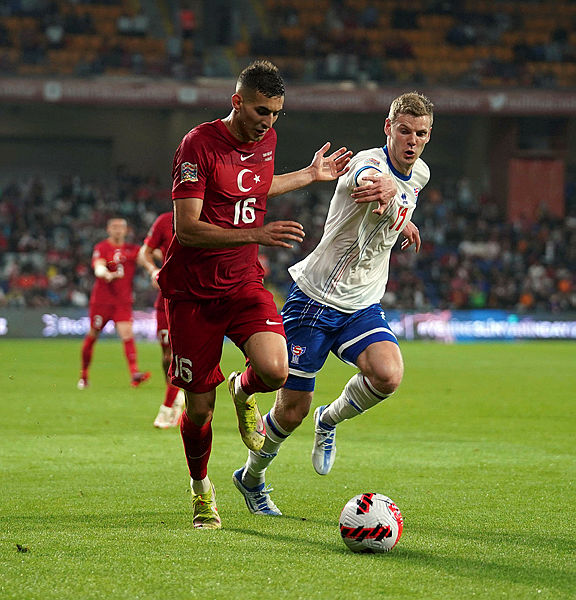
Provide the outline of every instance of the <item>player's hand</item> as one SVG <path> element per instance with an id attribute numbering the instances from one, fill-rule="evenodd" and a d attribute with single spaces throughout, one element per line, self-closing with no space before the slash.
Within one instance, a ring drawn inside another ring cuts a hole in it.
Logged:
<path id="1" fill-rule="evenodd" d="M 415 252 L 418 253 L 420 249 L 421 245 L 421 240 L 418 227 L 410 221 L 406 225 L 402 231 L 402 235 L 406 238 L 402 242 L 401 246 L 401 250 L 404 250 L 413 244 L 415 244 Z"/>
<path id="2" fill-rule="evenodd" d="M 302 242 L 305 235 L 303 227 L 300 223 L 292 221 L 275 221 L 265 225 L 258 230 L 258 243 L 265 246 L 278 246 L 288 248 L 294 247 L 287 240 Z"/>
<path id="3" fill-rule="evenodd" d="M 310 167 L 313 171 L 315 181 L 331 181 L 348 172 L 349 168 L 348 164 L 353 153 L 344 147 L 334 152 L 329 156 L 325 156 L 331 145 L 329 141 L 315 153 Z"/>
<path id="4" fill-rule="evenodd" d="M 351 195 L 356 203 L 363 203 L 378 202 L 378 207 L 371 211 L 375 214 L 380 215 L 384 213 L 397 193 L 397 187 L 393 178 L 388 175 L 365 175 L 362 179 L 365 183 L 353 189 Z"/>

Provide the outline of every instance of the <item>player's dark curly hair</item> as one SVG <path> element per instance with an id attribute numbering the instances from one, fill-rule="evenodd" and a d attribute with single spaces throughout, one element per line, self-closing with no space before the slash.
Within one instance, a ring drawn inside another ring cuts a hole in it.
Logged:
<path id="1" fill-rule="evenodd" d="M 259 60 L 252 63 L 242 71 L 237 80 L 236 91 L 243 89 L 258 91 L 268 98 L 284 96 L 285 92 L 284 82 L 277 67 L 269 61 L 265 60 Z"/>

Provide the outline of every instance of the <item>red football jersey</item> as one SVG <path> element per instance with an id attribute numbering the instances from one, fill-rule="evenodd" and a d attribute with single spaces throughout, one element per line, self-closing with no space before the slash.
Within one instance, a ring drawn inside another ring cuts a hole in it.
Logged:
<path id="1" fill-rule="evenodd" d="M 154 250 L 159 249 L 162 253 L 163 259 L 165 258 L 173 236 L 173 214 L 171 211 L 163 213 L 157 217 L 148 232 L 144 242 L 148 247 Z M 157 308 L 163 307 L 162 293 L 159 293 L 154 305 Z"/>
<path id="2" fill-rule="evenodd" d="M 96 259 L 106 259 L 107 268 L 111 271 L 123 270 L 125 276 L 108 282 L 101 278 L 96 278 L 90 300 L 90 304 L 133 304 L 133 283 L 139 246 L 135 244 L 127 243 L 117 246 L 111 244 L 107 239 L 95 245 L 92 257 L 92 268 Z"/>
<path id="3" fill-rule="evenodd" d="M 274 172 L 274 160 L 276 144 L 276 132 L 271 128 L 260 142 L 243 143 L 234 138 L 220 119 L 197 126 L 185 136 L 174 155 L 172 199 L 187 198 L 199 198 L 204 200 L 200 220 L 226 228 L 255 228 L 263 225 L 266 211 L 266 203 Z M 237 288 L 249 281 L 262 281 L 264 273 L 258 259 L 258 244 L 222 248 L 183 247 L 174 236 L 158 279 L 165 298 L 182 298 L 209 299 L 232 293 Z"/>

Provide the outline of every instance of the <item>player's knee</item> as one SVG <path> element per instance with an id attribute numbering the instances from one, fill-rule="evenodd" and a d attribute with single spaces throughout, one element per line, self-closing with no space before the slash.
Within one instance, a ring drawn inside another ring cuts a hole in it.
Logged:
<path id="1" fill-rule="evenodd" d="M 212 420 L 213 413 L 212 409 L 204 406 L 189 406 L 186 408 L 186 412 L 189 418 L 196 426 L 201 427 L 207 423 Z"/>
<path id="2" fill-rule="evenodd" d="M 401 364 L 396 364 L 392 365 L 378 365 L 369 375 L 370 381 L 376 390 L 381 393 L 387 395 L 394 393 L 401 383 L 403 376 L 403 368 Z"/>
<path id="3" fill-rule="evenodd" d="M 265 368 L 260 376 L 260 377 L 265 384 L 273 390 L 280 389 L 284 384 L 288 376 L 288 365 L 280 362 L 270 362 Z"/>

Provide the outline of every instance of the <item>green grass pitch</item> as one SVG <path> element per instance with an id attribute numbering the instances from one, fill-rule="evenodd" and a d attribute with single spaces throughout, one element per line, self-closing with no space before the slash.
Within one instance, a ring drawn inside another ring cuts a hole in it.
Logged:
<path id="1" fill-rule="evenodd" d="M 236 428 L 235 415 L 224 385 L 219 386 L 214 423 L 214 442 L 209 472 L 216 487 L 223 527 L 222 531 L 195 531 L 191 525 L 188 476 L 178 430 L 156 431 L 151 425 L 163 395 L 159 346 L 139 343 L 140 366 L 153 371 L 153 378 L 139 389 L 131 389 L 119 341 L 103 341 L 96 345 L 90 389 L 76 391 L 81 341 L 4 341 L 0 342 L 0 598 L 5 599 L 365 599 L 575 598 L 576 503 L 574 446 L 575 442 L 576 346 L 570 343 L 448 345 L 404 343 L 406 370 L 403 385 L 391 399 L 361 417 L 338 426 L 338 457 L 330 476 L 316 476 L 310 461 L 312 434 L 311 415 L 285 445 L 267 475 L 283 517 L 251 516 L 231 481 L 232 471 L 243 464 L 246 454 Z M 352 495 L 372 491 L 384 493 L 398 503 L 405 520 L 404 534 L 393 552 L 381 555 L 356 555 L 347 550 L 339 536 L 337 516 Z M 331 358 L 318 380 L 315 406 L 334 399 L 354 370 Z M 225 373 L 244 364 L 240 352 L 228 344 L 222 361 Z M 263 412 L 272 405 L 272 394 L 259 398 Z"/>

